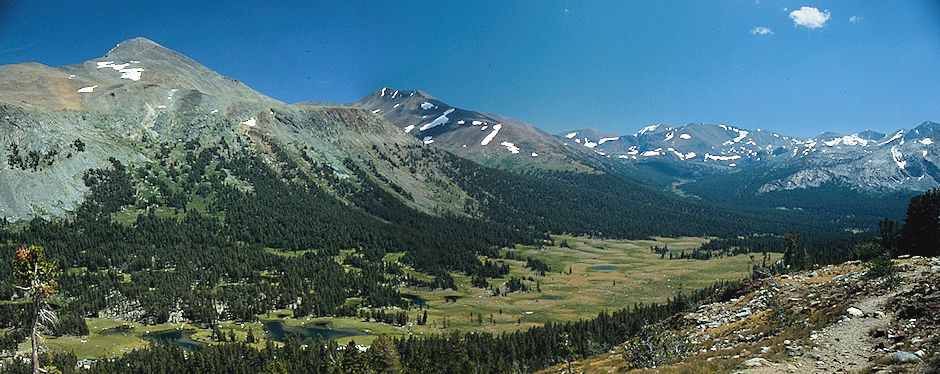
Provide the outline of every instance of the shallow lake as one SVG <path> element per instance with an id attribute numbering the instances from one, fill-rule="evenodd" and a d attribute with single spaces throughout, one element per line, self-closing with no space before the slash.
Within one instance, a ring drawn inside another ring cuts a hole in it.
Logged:
<path id="1" fill-rule="evenodd" d="M 426 300 L 425 300 L 419 296 L 411 294 L 401 294 L 402 298 L 403 298 L 409 301 L 412 305 L 421 306 L 421 307 L 426 306 Z"/>
<path id="2" fill-rule="evenodd" d="M 170 330 L 168 331 L 164 331 L 154 332 L 143 335 L 143 339 L 156 342 L 172 342 L 177 344 L 187 351 L 193 351 L 201 348 L 202 344 L 191 339 L 192 331 L 174 330 Z"/>
<path id="3" fill-rule="evenodd" d="M 366 334 L 354 329 L 342 329 L 334 328 L 326 323 L 311 323 L 304 326 L 290 326 L 286 325 L 281 321 L 267 321 L 263 323 L 268 339 L 276 341 L 283 342 L 284 337 L 289 334 L 296 334 L 301 338 L 301 342 L 305 343 L 311 340 L 316 336 L 320 336 L 321 339 L 328 340 L 351 336 L 364 335 Z"/>

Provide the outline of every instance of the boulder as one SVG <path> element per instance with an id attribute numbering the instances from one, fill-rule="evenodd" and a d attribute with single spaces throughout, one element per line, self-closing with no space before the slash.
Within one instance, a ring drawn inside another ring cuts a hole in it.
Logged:
<path id="1" fill-rule="evenodd" d="M 753 358 L 745 361 L 744 364 L 749 367 L 771 366 L 774 366 L 774 364 L 767 360 L 763 358 L 757 357 L 759 358 Z"/>
<path id="2" fill-rule="evenodd" d="M 915 355 L 907 352 L 901 351 L 897 351 L 888 354 L 881 358 L 879 361 L 886 364 L 897 363 L 915 363 L 922 362 L 922 359 Z"/>

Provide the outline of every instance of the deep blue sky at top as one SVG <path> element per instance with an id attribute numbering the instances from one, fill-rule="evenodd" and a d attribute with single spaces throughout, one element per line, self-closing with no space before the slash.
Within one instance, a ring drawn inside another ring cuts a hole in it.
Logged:
<path id="1" fill-rule="evenodd" d="M 509 115 L 553 132 L 589 126 L 617 134 L 631 133 L 648 124 L 725 123 L 747 128 L 762 128 L 795 135 L 814 135 L 824 130 L 850 133 L 872 128 L 884 132 L 930 120 L 940 121 L 940 0 L 872 1 L 747 0 L 735 1 L 466 1 L 332 1 L 271 4 L 257 1 L 113 2 L 0 0 L 0 64 L 32 61 L 54 66 L 72 64 L 101 56 L 120 41 L 141 35 L 182 53 L 227 76 L 241 80 L 258 91 L 285 102 L 312 100 L 351 102 L 380 87 L 423 90 L 453 106 Z M 831 15 L 821 28 L 796 27 L 788 13 L 805 5 Z M 756 33 L 756 27 L 767 27 L 772 33 Z"/>

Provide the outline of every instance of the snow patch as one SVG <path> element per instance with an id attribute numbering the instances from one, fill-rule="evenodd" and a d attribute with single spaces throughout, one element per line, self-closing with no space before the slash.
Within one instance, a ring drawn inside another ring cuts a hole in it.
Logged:
<path id="1" fill-rule="evenodd" d="M 602 138 L 598 140 L 597 144 L 602 144 L 608 141 L 615 141 L 619 140 L 619 137 L 605 137 L 607 138 Z"/>
<path id="2" fill-rule="evenodd" d="M 430 144 L 434 142 L 434 141 L 431 136 L 425 136 L 422 141 L 423 141 L 424 144 Z"/>
<path id="3" fill-rule="evenodd" d="M 476 120 L 474 120 L 473 122 L 472 120 L 472 125 L 475 125 L 473 126 L 484 124 L 484 122 Z"/>
<path id="4" fill-rule="evenodd" d="M 402 104 L 398 103 L 394 105 L 393 108 L 393 109 L 397 108 Z"/>
<path id="5" fill-rule="evenodd" d="M 422 109 L 427 110 L 429 110 L 435 107 L 434 105 L 428 102 L 425 102 L 420 105 Z"/>
<path id="6" fill-rule="evenodd" d="M 387 88 L 385 87 L 384 86 L 381 90 L 381 97 L 384 97 L 386 93 Z"/>
<path id="7" fill-rule="evenodd" d="M 652 156 L 657 156 L 661 154 L 661 152 L 657 150 L 650 150 L 642 153 L 641 156 L 647 157 Z"/>
<path id="8" fill-rule="evenodd" d="M 493 126 L 493 131 L 489 134 L 481 141 L 481 145 L 484 146 L 488 145 L 493 139 L 497 134 L 501 128 L 501 124 L 497 124 Z"/>
<path id="9" fill-rule="evenodd" d="M 919 142 L 924 145 L 929 145 L 933 143 L 933 141 L 929 138 L 923 138 L 925 139 L 921 139 Z"/>
<path id="10" fill-rule="evenodd" d="M 712 155 L 708 153 L 706 153 L 704 158 L 706 160 L 710 159 L 718 161 L 728 161 L 738 159 L 742 157 L 739 155 L 726 156 L 716 155 Z"/>
<path id="11" fill-rule="evenodd" d="M 684 133 L 680 135 L 680 138 L 683 139 L 691 139 L 691 135 Z"/>
<path id="12" fill-rule="evenodd" d="M 584 144 L 583 144 L 585 147 L 592 148 L 596 147 L 598 144 L 599 143 L 591 142 L 588 138 L 584 138 Z"/>
<path id="13" fill-rule="evenodd" d="M 670 140 L 674 137 L 675 133 L 674 132 L 670 132 L 666 135 L 665 140 L 665 141 L 669 141 Z"/>
<path id="14" fill-rule="evenodd" d="M 375 114 L 380 112 L 381 110 L 381 108 L 377 109 L 376 109 L 371 112 Z"/>
<path id="15" fill-rule="evenodd" d="M 570 133 L 565 135 L 566 138 L 570 139 L 576 136 L 577 134 L 577 132 L 572 132 Z"/>
<path id="16" fill-rule="evenodd" d="M 461 125 L 465 124 L 465 121 L 464 120 L 461 120 L 457 121 L 458 126 L 459 125 Z"/>
<path id="17" fill-rule="evenodd" d="M 538 157 L 538 154 L 536 152 L 532 152 L 531 155 L 531 157 Z"/>
<path id="18" fill-rule="evenodd" d="M 79 91 L 76 92 L 81 93 L 91 93 L 95 90 L 94 89 L 98 87 L 98 85 L 92 85 L 94 86 L 83 87 L 77 90 Z"/>
<path id="19" fill-rule="evenodd" d="M 690 152 L 685 155 L 686 160 L 687 159 L 691 159 L 697 156 L 698 155 L 694 152 Z"/>
<path id="20" fill-rule="evenodd" d="M 210 114 L 214 114 L 218 113 L 219 110 L 217 109 L 213 109 L 215 110 L 212 110 Z"/>
<path id="21" fill-rule="evenodd" d="M 823 143 L 831 147 L 837 145 L 841 143 L 848 146 L 852 146 L 861 144 L 863 146 L 868 146 L 868 140 L 859 137 L 853 134 L 834 139 Z"/>
<path id="22" fill-rule="evenodd" d="M 637 135 L 642 134 L 656 130 L 659 126 L 660 125 L 653 125 L 645 127 L 637 133 Z"/>
<path id="23" fill-rule="evenodd" d="M 733 140 L 734 143 L 740 142 L 742 140 L 749 134 L 749 132 L 744 130 L 733 129 L 731 130 L 737 131 L 739 135 L 735 138 Z"/>
<path id="24" fill-rule="evenodd" d="M 581 143 L 581 139 L 575 139 L 575 142 L 579 144 Z"/>
<path id="25" fill-rule="evenodd" d="M 415 125 L 409 125 L 405 127 L 404 130 L 405 133 L 409 133 L 414 129 Z"/>
<path id="26" fill-rule="evenodd" d="M 512 143 L 507 141 L 503 141 L 505 142 L 500 143 L 500 145 L 504 146 L 513 154 L 518 154 L 519 152 L 519 148 Z"/>
<path id="27" fill-rule="evenodd" d="M 113 69 L 122 73 L 121 76 L 122 79 L 129 79 L 135 81 L 141 80 L 141 73 L 145 70 L 142 68 L 127 68 L 129 65 L 129 63 L 120 64 L 116 64 L 112 61 L 105 61 L 103 62 L 97 62 L 97 68 L 100 69 L 109 67 Z"/>
<path id="28" fill-rule="evenodd" d="M 902 137 L 904 132 L 903 130 L 899 130 L 893 137 L 886 141 L 881 144 L 884 145 L 890 143 L 895 140 Z"/>
<path id="29" fill-rule="evenodd" d="M 900 169 L 905 169 L 906 165 L 906 161 L 900 160 L 903 156 L 901 152 L 897 150 L 897 146 L 891 148 L 891 152 L 893 159 L 897 165 Z"/>
<path id="30" fill-rule="evenodd" d="M 446 116 L 451 113 L 456 109 L 452 108 L 447 110 L 440 116 L 431 122 L 420 127 L 419 131 L 424 131 L 429 129 L 435 127 L 446 124 L 450 119 Z"/>
<path id="31" fill-rule="evenodd" d="M 252 127 L 256 126 L 256 120 L 254 117 L 250 117 L 248 120 L 241 122 L 241 124 L 246 125 L 250 127 Z"/>

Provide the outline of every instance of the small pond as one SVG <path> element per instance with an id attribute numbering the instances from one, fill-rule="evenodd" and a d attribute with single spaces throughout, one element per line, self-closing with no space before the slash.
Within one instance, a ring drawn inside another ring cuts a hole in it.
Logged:
<path id="1" fill-rule="evenodd" d="M 200 348 L 202 344 L 191 339 L 192 331 L 174 330 L 170 330 L 168 331 L 164 331 L 154 332 L 143 335 L 143 339 L 155 342 L 172 342 L 177 344 L 187 351 L 193 351 Z"/>
<path id="2" fill-rule="evenodd" d="M 464 297 L 462 296 L 454 295 L 450 295 L 448 296 L 444 296 L 445 300 L 448 302 L 455 302 L 460 299 Z"/>
<path id="3" fill-rule="evenodd" d="M 615 270 L 618 268 L 614 266 L 596 266 L 589 269 L 594 270 Z"/>
<path id="4" fill-rule="evenodd" d="M 425 300 L 419 296 L 411 294 L 401 294 L 402 298 L 406 299 L 407 300 L 413 305 L 419 306 L 422 307 L 426 306 L 426 300 Z"/>
<path id="5" fill-rule="evenodd" d="M 132 326 L 126 325 L 119 326 L 108 328 L 101 330 L 99 334 L 101 335 L 105 335 L 126 334 L 131 332 L 135 329 Z"/>
<path id="6" fill-rule="evenodd" d="M 559 300 L 564 299 L 560 296 L 546 295 L 544 295 L 540 297 L 540 299 L 547 300 Z"/>
<path id="7" fill-rule="evenodd" d="M 268 338 L 275 341 L 282 342 L 285 336 L 289 334 L 296 334 L 301 338 L 301 342 L 305 343 L 311 340 L 318 335 L 324 340 L 329 340 L 351 336 L 364 335 L 366 334 L 354 329 L 342 329 L 334 328 L 326 323 L 311 323 L 304 326 L 292 326 L 286 325 L 281 321 L 265 321 L 263 325 Z"/>

